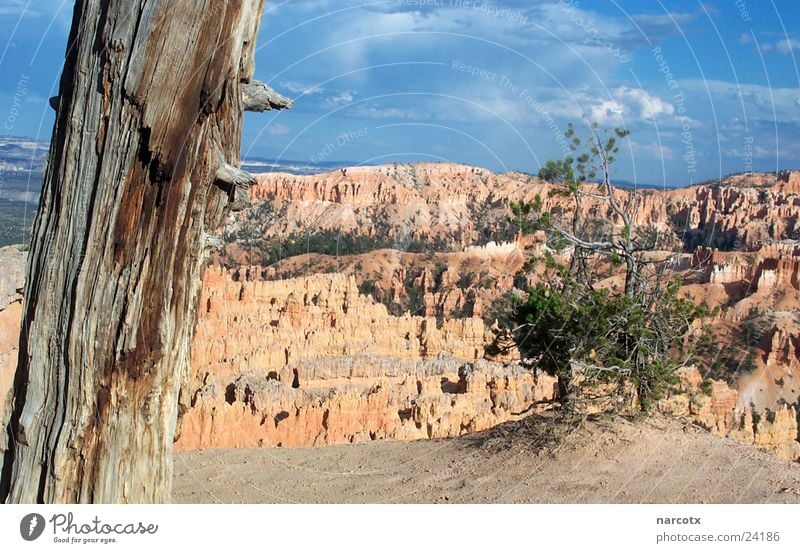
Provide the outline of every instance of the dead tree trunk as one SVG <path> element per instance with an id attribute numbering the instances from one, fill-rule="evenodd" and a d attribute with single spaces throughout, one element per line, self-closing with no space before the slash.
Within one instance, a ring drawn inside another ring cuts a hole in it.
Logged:
<path id="1" fill-rule="evenodd" d="M 58 110 L 28 264 L 19 364 L 15 379 L 13 411 L 7 429 L 0 498 L 12 502 L 165 502 L 170 500 L 173 437 L 179 412 L 179 388 L 188 371 L 190 345 L 196 321 L 198 295 L 204 262 L 204 244 L 229 211 L 236 194 L 249 181 L 238 169 L 244 84 L 251 82 L 255 41 L 264 0 L 77 0 L 58 99 L 52 103 Z"/>

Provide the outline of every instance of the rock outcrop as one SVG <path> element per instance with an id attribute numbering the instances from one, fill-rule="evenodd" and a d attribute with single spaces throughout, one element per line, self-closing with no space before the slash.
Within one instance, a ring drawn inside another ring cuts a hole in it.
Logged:
<path id="1" fill-rule="evenodd" d="M 498 174 L 482 169 L 460 165 L 424 163 L 420 164 L 359 167 L 317 175 L 263 174 L 250 192 L 253 203 L 271 206 L 270 213 L 280 215 L 248 221 L 248 212 L 241 215 L 227 227 L 231 235 L 254 224 L 265 237 L 315 234 L 326 231 L 378 238 L 403 251 L 414 239 L 434 244 L 437 240 L 464 247 L 474 247 L 476 242 L 507 238 L 501 231 L 507 227 L 507 204 L 513 200 L 532 200 L 538 195 L 545 210 L 570 200 L 551 195 L 552 185 L 530 175 L 519 173 Z M 800 173 L 735 175 L 717 183 L 676 189 L 641 190 L 636 218 L 638 226 L 649 225 L 673 236 L 675 241 L 691 245 L 710 244 L 729 249 L 751 249 L 765 240 L 798 239 L 797 221 L 800 216 Z M 589 198 L 584 201 L 585 217 L 621 225 L 612 211 Z"/>
<path id="2" fill-rule="evenodd" d="M 265 281 L 263 268 L 244 267 L 237 270 L 209 269 L 204 280 L 201 313 L 194 344 L 194 372 L 191 407 L 183 417 L 177 448 L 326 445 L 388 438 L 402 440 L 454 436 L 491 427 L 534 409 L 538 403 L 552 401 L 557 396 L 557 379 L 515 365 L 483 360 L 485 347 L 496 339 L 494 333 L 486 329 L 480 317 L 439 321 L 433 317 L 388 315 L 386 307 L 359 293 L 353 277 L 335 274 L 276 281 Z"/>
<path id="3" fill-rule="evenodd" d="M 247 267 L 232 271 L 212 267 L 206 271 L 201 299 L 201 310 L 193 350 L 193 366 L 195 382 L 203 382 L 210 374 L 219 378 L 257 371 L 263 374 L 278 373 L 287 365 L 293 367 L 316 359 L 361 355 L 383 355 L 401 359 L 432 359 L 441 354 L 464 360 L 482 359 L 488 334 L 481 319 L 474 317 L 439 321 L 435 318 L 406 315 L 398 317 L 388 315 L 386 307 L 359 293 L 355 279 L 340 274 L 318 275 L 285 280 L 270 281 L 263 278 L 263 268 Z M 307 374 L 300 374 L 302 380 L 308 379 Z"/>
<path id="4" fill-rule="evenodd" d="M 10 391 L 17 362 L 24 282 L 26 252 L 17 246 L 0 247 L 0 418 L 4 412 Z"/>
<path id="5" fill-rule="evenodd" d="M 190 379 L 183 392 L 185 405 L 177 448 L 323 445 L 377 439 L 413 439 L 451 436 L 490 427 L 555 398 L 556 380 L 522 367 L 511 331 L 492 324 L 500 301 L 524 283 L 515 278 L 532 252 L 543 249 L 543 237 L 502 237 L 510 242 L 490 242 L 503 228 L 509 200 L 542 198 L 546 207 L 560 200 L 547 194 L 552 186 L 526 174 L 498 174 L 463 166 L 424 164 L 350 169 L 320 176 L 262 175 L 250 194 L 255 206 L 231 220 L 228 237 L 235 236 L 249 216 L 259 216 L 258 232 L 281 240 L 310 228 L 368 236 L 389 245 L 350 256 L 304 253 L 269 266 L 209 267 L 203 280 Z M 785 458 L 798 459 L 796 406 L 800 399 L 800 246 L 794 238 L 800 210 L 800 174 L 733 176 L 720 185 L 643 192 L 637 217 L 688 245 L 670 271 L 692 269 L 681 294 L 719 310 L 704 322 L 719 341 L 719 348 L 700 361 L 706 384 L 698 371 L 684 371 L 684 390 L 661 401 L 661 410 L 693 419 L 713 432 L 774 451 Z M 6 395 L 17 354 L 24 252 L 5 247 L 0 254 L 0 392 Z M 412 240 L 432 241 L 451 251 L 407 250 Z M 229 243 L 227 260 L 244 258 L 245 244 Z M 592 217 L 611 220 L 588 202 Z M 528 274 L 529 284 L 537 279 L 536 267 Z"/>
<path id="6" fill-rule="evenodd" d="M 556 378 L 535 374 L 519 367 L 483 361 L 466 362 L 450 358 L 442 358 L 430 361 L 415 361 L 359 356 L 314 363 L 301 367 L 315 376 L 314 380 L 297 384 L 296 373 L 290 370 L 276 379 L 262 374 L 240 375 L 223 390 L 214 386 L 207 386 L 198 391 L 193 407 L 183 418 L 180 437 L 176 444 L 177 451 L 215 447 L 273 447 L 316 446 L 384 439 L 405 440 L 450 437 L 485 429 L 517 417 L 535 408 L 538 402 L 546 402 L 555 398 L 557 391 Z"/>
<path id="7" fill-rule="evenodd" d="M 683 287 L 684 293 L 695 301 L 720 309 L 716 316 L 704 321 L 718 338 L 721 346 L 714 359 L 707 359 L 709 365 L 722 364 L 722 371 L 736 377 L 739 394 L 737 408 L 759 411 L 778 409 L 782 405 L 794 405 L 800 403 L 800 285 L 798 277 L 800 270 L 800 246 L 795 240 L 766 243 L 752 252 L 724 252 L 702 248 L 695 251 L 693 264 L 696 268 L 698 281 Z"/>
<path id="8" fill-rule="evenodd" d="M 506 351 L 505 363 L 483 360 L 485 347 L 496 341 L 496 329 L 488 330 L 479 317 L 439 321 L 434 317 L 389 315 L 385 306 L 359 293 L 353 277 L 336 274 L 275 281 L 265 281 L 262 267 L 245 267 L 231 271 L 213 267 L 205 272 L 199 321 L 193 345 L 193 371 L 188 389 L 191 407 L 184 414 L 176 448 L 284 446 L 318 445 L 388 438 L 401 440 L 453 436 L 487 428 L 536 409 L 536 404 L 553 400 L 558 390 L 556 378 L 536 374 L 513 363 L 518 358 Z M 0 310 L 0 368 L 4 395 L 9 388 L 16 362 L 25 253 L 15 248 L 4 248 L 0 254 L 5 271 L 0 293 L 6 302 Z"/>
<path id="9" fill-rule="evenodd" d="M 660 401 L 658 405 L 659 410 L 672 415 L 690 417 L 702 426 L 718 435 L 754 445 L 760 448 L 769 450 L 787 460 L 800 461 L 800 434 L 798 430 L 798 414 L 794 407 L 784 404 L 773 409 L 755 410 L 749 406 L 742 407 L 739 402 L 739 392 L 721 381 L 711 380 L 704 385 L 699 371 L 693 367 L 681 372 L 682 391 Z"/>

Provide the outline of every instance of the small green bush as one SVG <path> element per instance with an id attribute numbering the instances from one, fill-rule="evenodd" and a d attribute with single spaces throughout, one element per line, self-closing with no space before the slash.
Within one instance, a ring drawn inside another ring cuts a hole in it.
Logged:
<path id="1" fill-rule="evenodd" d="M 587 367 L 585 376 L 599 383 L 618 382 L 621 386 L 630 381 L 635 386 L 642 409 L 646 410 L 678 381 L 677 369 L 685 364 L 677 354 L 692 321 L 704 314 L 702 308 L 677 296 L 678 283 L 674 282 L 652 297 L 632 296 L 584 287 L 569 287 L 562 290 L 555 290 L 545 285 L 539 285 L 531 289 L 528 298 L 517 307 L 517 321 L 520 325 L 519 345 L 527 355 L 539 359 L 539 366 L 560 378 L 562 385 L 572 379 L 574 362 Z"/>

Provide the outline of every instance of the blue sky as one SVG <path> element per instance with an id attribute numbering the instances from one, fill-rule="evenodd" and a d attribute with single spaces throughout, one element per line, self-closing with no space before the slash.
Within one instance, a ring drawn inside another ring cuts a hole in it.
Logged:
<path id="1" fill-rule="evenodd" d="M 452 161 L 501 170 L 536 171 L 547 159 L 563 157 L 561 135 L 569 122 L 581 123 L 583 115 L 607 128 L 623 126 L 632 131 L 631 141 L 620 154 L 615 171 L 618 178 L 660 185 L 682 185 L 738 171 L 800 168 L 800 4 L 795 0 L 601 0 L 396 0 L 369 2 L 338 0 L 268 1 L 259 38 L 256 77 L 295 99 L 295 108 L 284 113 L 246 114 L 242 155 L 315 162 L 344 160 L 369 164 L 399 161 Z M 71 0 L 0 0 L 0 116 L 5 122 L 3 134 L 49 138 L 53 118 L 45 100 L 56 92 L 71 16 Z"/>

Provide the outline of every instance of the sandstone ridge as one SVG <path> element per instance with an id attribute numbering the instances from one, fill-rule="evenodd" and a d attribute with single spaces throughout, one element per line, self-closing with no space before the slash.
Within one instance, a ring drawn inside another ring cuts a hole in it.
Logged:
<path id="1" fill-rule="evenodd" d="M 191 406 L 184 416 L 177 448 L 326 445 L 388 438 L 402 440 L 454 436 L 487 428 L 531 410 L 537 403 L 552 401 L 557 393 L 557 379 L 546 375 L 535 375 L 529 370 L 484 359 L 484 349 L 496 336 L 478 317 L 440 321 L 433 317 L 388 315 L 386 307 L 359 293 L 353 277 L 335 274 L 278 281 L 263 281 L 263 269 L 246 266 L 237 270 L 209 269 L 204 280 L 202 310 L 195 340 Z"/>
<path id="2" fill-rule="evenodd" d="M 484 169 L 452 164 L 421 163 L 410 165 L 398 164 L 374 167 L 358 167 L 317 175 L 295 175 L 284 173 L 269 173 L 258 176 L 258 183 L 249 191 L 254 205 L 270 206 L 269 215 L 260 211 L 256 224 L 264 236 L 287 236 L 328 231 L 374 237 L 402 250 L 413 239 L 431 242 L 437 239 L 463 247 L 511 238 L 500 231 L 505 227 L 508 201 L 531 200 L 538 195 L 546 209 L 569 200 L 551 196 L 552 185 L 533 176 L 521 173 L 494 173 Z M 640 205 L 636 215 L 638 225 L 648 224 L 675 235 L 676 239 L 694 245 L 708 243 L 741 249 L 753 247 L 764 241 L 798 238 L 797 220 L 800 215 L 800 172 L 730 176 L 717 183 L 681 188 L 645 189 L 640 191 Z M 586 199 L 585 215 L 618 223 L 612 212 L 600 208 L 596 202 Z M 246 212 L 229 225 L 228 231 L 232 234 L 248 225 Z"/>

